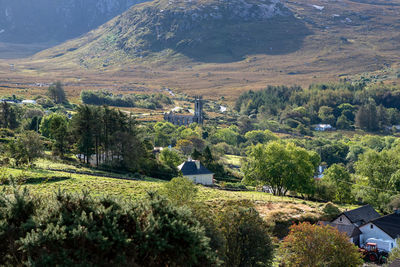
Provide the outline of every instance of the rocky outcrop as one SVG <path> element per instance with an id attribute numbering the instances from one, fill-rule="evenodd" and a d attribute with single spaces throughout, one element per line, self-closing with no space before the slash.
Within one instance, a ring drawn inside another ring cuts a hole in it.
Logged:
<path id="1" fill-rule="evenodd" d="M 61 41 L 76 37 L 93 29 L 125 11 L 134 4 L 143 2 L 146 0 L 57 0 L 36 0 L 32 1 L 0 0 L 0 41 L 7 42 L 27 43 Z"/>

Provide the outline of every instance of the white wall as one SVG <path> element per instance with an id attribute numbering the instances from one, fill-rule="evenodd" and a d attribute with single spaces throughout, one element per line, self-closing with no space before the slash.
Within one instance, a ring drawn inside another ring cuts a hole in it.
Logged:
<path id="1" fill-rule="evenodd" d="M 396 247 L 396 241 L 378 227 L 377 226 L 372 224 L 373 223 L 369 223 L 361 227 L 360 228 L 362 234 L 360 237 L 360 238 L 361 245 L 364 245 L 367 239 L 372 238 L 385 240 L 389 241 L 393 243 L 393 247 Z M 371 228 L 371 225 L 373 225 L 373 228 Z M 391 247 L 390 251 L 392 249 Z"/>
<path id="2" fill-rule="evenodd" d="M 213 174 L 205 174 L 201 175 L 187 175 L 187 177 L 193 181 L 198 184 L 209 185 L 213 185 Z"/>

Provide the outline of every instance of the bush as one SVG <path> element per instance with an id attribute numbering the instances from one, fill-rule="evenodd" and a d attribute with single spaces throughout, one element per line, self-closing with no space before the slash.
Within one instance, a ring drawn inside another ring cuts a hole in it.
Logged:
<path id="1" fill-rule="evenodd" d="M 219 218 L 219 228 L 225 240 L 225 246 L 223 252 L 223 257 L 226 266 L 272 266 L 273 252 L 273 246 L 268 232 L 266 223 L 264 221 L 253 207 L 248 207 L 229 205 L 226 209 L 221 212 Z"/>
<path id="2" fill-rule="evenodd" d="M 172 206 L 169 202 L 153 193 L 149 193 L 147 198 L 134 204 L 126 203 L 108 198 L 94 199 L 87 194 L 76 196 L 59 192 L 54 198 L 43 200 L 33 198 L 28 191 L 16 190 L 11 197 L 0 193 L 0 265 L 13 266 L 27 265 L 32 266 L 132 266 L 212 266 L 217 262 L 216 255 L 210 248 L 208 239 L 198 221 L 193 218 L 189 210 Z"/>
<path id="3" fill-rule="evenodd" d="M 247 188 L 244 184 L 240 183 L 224 182 L 222 182 L 221 185 L 222 188 L 229 189 L 234 189 L 247 190 Z"/>
<path id="4" fill-rule="evenodd" d="M 337 206 L 330 202 L 328 202 L 324 207 L 322 210 L 324 214 L 324 218 L 329 221 L 337 217 L 341 212 L 339 208 Z"/>
<path id="5" fill-rule="evenodd" d="M 280 254 L 282 263 L 286 266 L 303 266 L 326 267 L 332 267 L 341 266 L 345 267 L 360 266 L 363 262 L 356 246 L 350 242 L 345 234 L 330 226 L 326 226 L 312 225 L 308 223 L 303 223 L 296 225 L 292 225 L 289 235 L 285 237 L 280 247 Z"/>
<path id="6" fill-rule="evenodd" d="M 161 190 L 162 194 L 164 194 L 169 200 L 175 204 L 179 205 L 183 205 L 191 203 L 195 198 L 199 189 L 196 186 L 193 181 L 186 177 L 176 177 L 169 182 L 164 184 Z"/>
<path id="7" fill-rule="evenodd" d="M 82 91 L 81 96 L 82 101 L 84 104 L 99 105 L 106 105 L 120 107 L 136 107 L 150 109 L 154 109 L 161 108 L 165 105 L 169 105 L 173 103 L 171 99 L 168 96 L 160 94 L 146 95 L 128 94 L 130 95 L 114 95 L 110 92 L 106 91 Z"/>

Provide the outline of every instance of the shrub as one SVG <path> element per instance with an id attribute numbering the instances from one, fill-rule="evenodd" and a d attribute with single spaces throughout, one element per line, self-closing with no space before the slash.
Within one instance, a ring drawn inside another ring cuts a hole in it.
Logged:
<path id="1" fill-rule="evenodd" d="M 273 246 L 267 230 L 267 225 L 257 212 L 253 207 L 247 207 L 231 205 L 222 211 L 219 217 L 219 228 L 225 240 L 225 246 L 223 252 L 223 256 L 226 266 L 272 266 L 273 252 Z"/>
<path id="2" fill-rule="evenodd" d="M 327 220 L 331 220 L 337 217 L 341 212 L 339 208 L 337 206 L 330 202 L 328 202 L 324 207 L 322 210 L 324 214 L 324 216 Z"/>
<path id="3" fill-rule="evenodd" d="M 392 263 L 396 260 L 400 259 L 400 239 L 398 239 L 397 242 L 397 247 L 394 248 L 389 255 L 388 263 Z"/>
<path id="4" fill-rule="evenodd" d="M 166 200 L 153 193 L 149 193 L 147 198 L 134 204 L 126 203 L 108 198 L 98 199 L 91 198 L 87 193 L 77 196 L 60 192 L 50 199 L 42 200 L 33 198 L 28 191 L 16 190 L 11 197 L 0 193 L 0 265 L 13 266 L 27 265 L 32 266 L 132 266 L 213 266 L 217 262 L 215 253 L 210 249 L 209 241 L 198 221 L 193 217 L 188 209 L 175 207 Z"/>
<path id="5" fill-rule="evenodd" d="M 356 246 L 350 242 L 345 234 L 332 227 L 328 226 L 311 225 L 310 223 L 302 223 L 291 227 L 289 235 L 285 237 L 280 247 L 280 254 L 282 263 L 286 266 L 293 266 L 336 267 L 340 266 L 345 267 L 360 266 L 363 262 Z"/>
<path id="6" fill-rule="evenodd" d="M 191 203 L 197 195 L 198 189 L 192 180 L 186 177 L 176 177 L 169 182 L 164 184 L 161 190 L 162 194 L 165 194 L 167 198 L 175 204 L 179 205 L 183 205 Z"/>

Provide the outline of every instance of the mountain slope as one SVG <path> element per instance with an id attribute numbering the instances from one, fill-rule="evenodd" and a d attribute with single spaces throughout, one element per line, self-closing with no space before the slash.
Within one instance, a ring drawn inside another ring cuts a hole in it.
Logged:
<path id="1" fill-rule="evenodd" d="M 150 3 L 141 4 L 133 7 L 123 14 L 100 28 L 86 36 L 50 51 L 50 57 L 59 57 L 71 51 L 85 59 L 80 63 L 92 65 L 91 59 L 95 57 L 107 64 L 117 58 L 121 61 L 121 54 L 130 59 L 135 58 L 151 57 L 166 51 L 180 53 L 194 60 L 205 62 L 227 62 L 241 60 L 247 55 L 262 53 L 271 54 L 283 54 L 293 52 L 299 49 L 305 36 L 310 32 L 301 20 L 296 19 L 291 11 L 284 6 L 279 0 L 201 0 L 197 1 L 167 0 L 157 0 Z"/>
<path id="2" fill-rule="evenodd" d="M 85 35 L 48 50 L 42 52 L 27 60 L 0 61 L 0 78 L 8 87 L 16 90 L 33 89 L 28 92 L 40 93 L 41 88 L 31 86 L 32 82 L 47 83 L 60 79 L 66 83 L 71 96 L 78 97 L 81 89 L 111 88 L 116 92 L 151 91 L 166 87 L 193 95 L 199 94 L 216 99 L 222 97 L 232 100 L 245 90 L 257 90 L 267 85 L 294 84 L 306 86 L 313 83 L 335 81 L 342 79 L 367 79 L 371 81 L 400 83 L 400 0 L 290 0 L 272 1 L 250 0 L 159 0 L 134 6 L 123 14 Z M 249 11 L 241 14 L 233 13 L 243 10 Z"/>
<path id="3" fill-rule="evenodd" d="M 70 0 L 66 1 L 44 0 L 25 1 L 9 0 L 0 0 L 0 38 L 0 42 L 11 42 L 24 43 L 45 42 L 64 41 L 68 39 L 76 37 L 93 29 L 125 11 L 133 5 L 146 0 Z"/>

